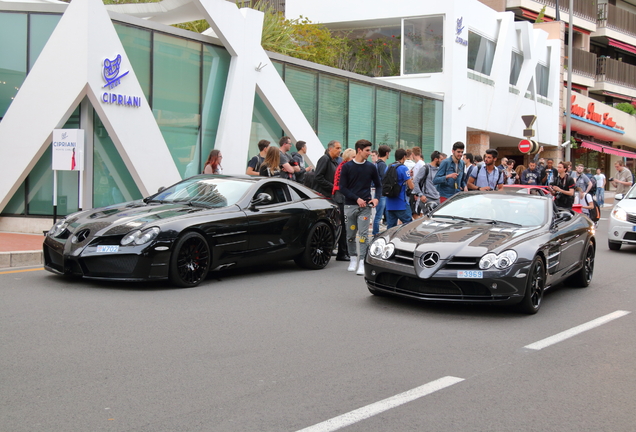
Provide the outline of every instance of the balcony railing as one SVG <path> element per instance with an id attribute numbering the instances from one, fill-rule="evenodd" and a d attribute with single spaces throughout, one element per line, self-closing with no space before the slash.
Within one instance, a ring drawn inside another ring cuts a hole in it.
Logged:
<path id="1" fill-rule="evenodd" d="M 609 28 L 622 33 L 628 34 L 632 36 L 636 36 L 636 14 L 609 4 L 600 4 L 598 7 L 598 26 L 602 28 L 603 27 Z"/>
<path id="2" fill-rule="evenodd" d="M 625 63 L 612 59 L 604 57 L 600 57 L 597 61 L 597 75 L 596 80 L 599 82 L 606 82 L 629 87 L 636 88 L 636 66 Z"/>
<path id="3" fill-rule="evenodd" d="M 573 0 L 573 15 L 596 23 L 598 11 L 597 8 L 597 0 Z M 569 0 L 559 0 L 559 10 L 566 13 L 569 13 Z M 556 0 L 536 0 L 537 2 L 556 9 Z"/>
<path id="4" fill-rule="evenodd" d="M 593 53 L 588 52 L 580 49 L 573 49 L 572 68 L 573 73 L 587 77 L 595 79 L 597 72 L 597 56 Z M 569 67 L 569 62 L 566 57 L 565 62 L 566 67 Z"/>

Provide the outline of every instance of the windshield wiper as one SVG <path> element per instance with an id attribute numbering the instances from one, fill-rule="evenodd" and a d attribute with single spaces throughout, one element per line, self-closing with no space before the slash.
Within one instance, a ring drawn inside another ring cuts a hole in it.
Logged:
<path id="1" fill-rule="evenodd" d="M 500 223 L 514 226 L 518 227 L 522 227 L 523 225 L 511 222 L 498 220 L 492 220 L 493 225 L 494 224 L 496 224 Z"/>
<path id="2" fill-rule="evenodd" d="M 446 215 L 439 215 L 433 214 L 432 217 L 435 218 L 449 218 L 455 220 L 460 220 L 468 222 L 473 222 L 476 220 L 472 219 L 458 216 Z"/>

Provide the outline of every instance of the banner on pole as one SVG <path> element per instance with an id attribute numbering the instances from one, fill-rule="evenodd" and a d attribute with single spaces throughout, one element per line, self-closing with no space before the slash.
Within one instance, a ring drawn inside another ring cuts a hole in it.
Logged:
<path id="1" fill-rule="evenodd" d="M 82 171 L 84 168 L 84 130 L 80 129 L 53 129 L 52 150 L 52 170 L 73 171 Z"/>

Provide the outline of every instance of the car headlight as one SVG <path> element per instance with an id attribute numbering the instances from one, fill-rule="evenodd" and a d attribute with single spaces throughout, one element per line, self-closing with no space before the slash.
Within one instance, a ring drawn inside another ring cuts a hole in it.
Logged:
<path id="1" fill-rule="evenodd" d="M 121 241 L 121 245 L 125 246 L 133 243 L 136 245 L 142 245 L 151 241 L 156 238 L 160 231 L 159 227 L 153 227 L 143 231 L 139 230 L 134 231 L 126 235 Z"/>
<path id="2" fill-rule="evenodd" d="M 67 228 L 68 227 L 68 223 L 66 219 L 62 219 L 58 221 L 53 225 L 53 226 L 47 233 L 50 237 L 54 237 L 59 235 L 64 232 Z"/>
<path id="3" fill-rule="evenodd" d="M 382 258 L 385 259 L 390 259 L 393 254 L 395 250 L 395 247 L 393 243 L 388 243 L 390 244 L 387 244 L 382 253 Z"/>
<path id="4" fill-rule="evenodd" d="M 624 209 L 620 208 L 615 208 L 612 212 L 612 216 L 616 219 L 622 221 L 626 221 L 627 219 L 627 214 Z"/>
<path id="5" fill-rule="evenodd" d="M 505 269 L 511 266 L 516 261 L 517 257 L 517 253 L 513 250 L 507 250 L 498 255 L 495 263 L 495 267 L 501 270 Z"/>
<path id="6" fill-rule="evenodd" d="M 384 238 L 379 238 L 374 241 L 369 249 L 369 254 L 376 258 L 388 259 L 392 256 L 395 251 L 395 246 L 391 243 L 387 243 Z"/>
<path id="7" fill-rule="evenodd" d="M 479 269 L 486 270 L 490 268 L 494 265 L 498 269 L 502 270 L 507 268 L 511 266 L 516 261 L 517 257 L 517 253 L 513 250 L 506 250 L 498 255 L 491 253 L 484 255 L 481 259 L 479 263 Z"/>
<path id="8" fill-rule="evenodd" d="M 479 268 L 483 270 L 485 270 L 493 266 L 496 260 L 497 256 L 496 254 L 492 253 L 488 253 L 482 257 L 479 263 Z"/>
<path id="9" fill-rule="evenodd" d="M 386 240 L 383 239 L 385 238 L 378 238 L 372 243 L 370 248 L 369 249 L 369 254 L 374 257 L 380 257 L 386 245 Z"/>

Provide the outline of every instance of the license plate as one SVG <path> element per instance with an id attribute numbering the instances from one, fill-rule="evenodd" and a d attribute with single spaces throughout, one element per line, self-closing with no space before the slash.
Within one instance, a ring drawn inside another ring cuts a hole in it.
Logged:
<path id="1" fill-rule="evenodd" d="M 99 253 L 113 253 L 118 252 L 119 246 L 117 245 L 99 245 L 101 246 L 97 246 L 97 248 L 96 252 Z"/>
<path id="2" fill-rule="evenodd" d="M 635 232 L 636 232 L 636 225 L 635 225 L 632 227 L 632 231 Z"/>
<path id="3" fill-rule="evenodd" d="M 460 278 L 481 279 L 483 278 L 483 271 L 457 271 L 457 277 Z"/>

